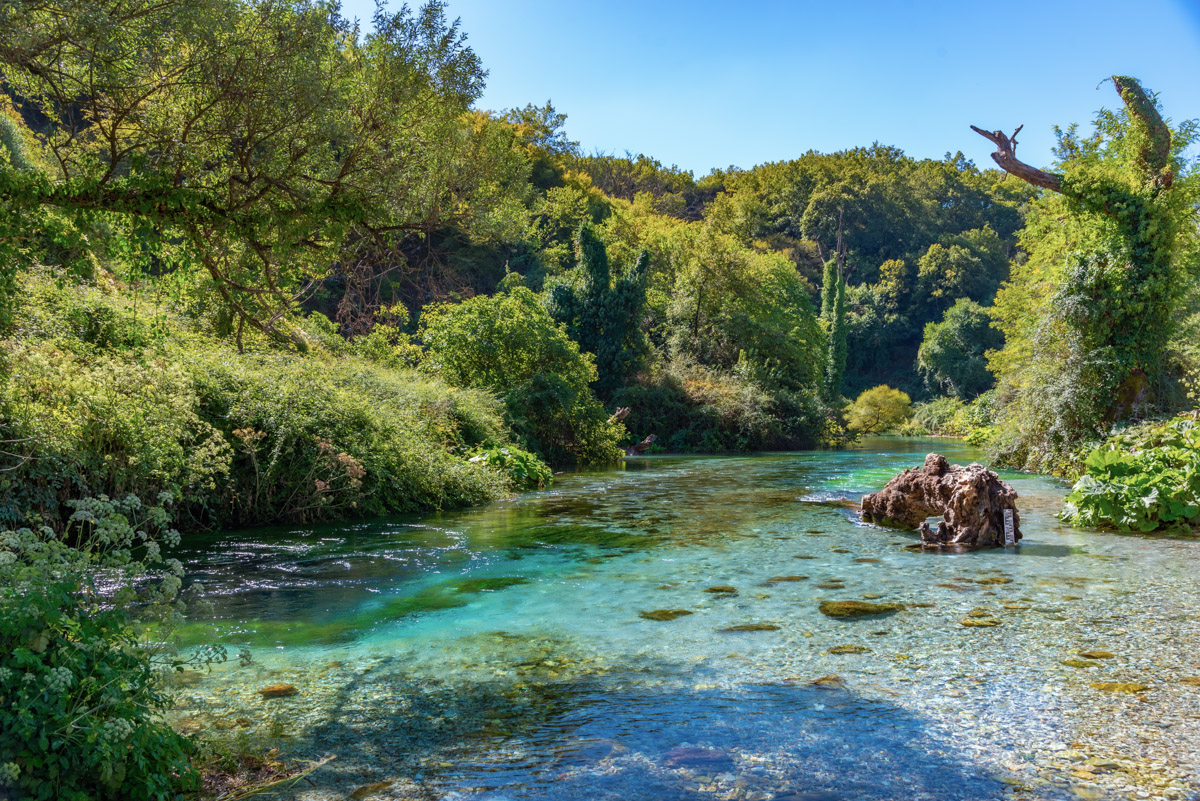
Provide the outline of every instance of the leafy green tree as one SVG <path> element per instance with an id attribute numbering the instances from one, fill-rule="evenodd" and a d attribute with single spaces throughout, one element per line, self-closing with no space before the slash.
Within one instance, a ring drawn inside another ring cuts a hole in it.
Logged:
<path id="1" fill-rule="evenodd" d="M 422 315 L 419 334 L 427 349 L 426 366 L 457 386 L 486 388 L 498 394 L 505 401 L 508 421 L 528 449 L 536 451 L 550 461 L 606 462 L 621 454 L 617 444 L 625 430 L 607 414 L 589 387 L 597 377 L 594 358 L 570 339 L 564 327 L 553 320 L 535 293 L 519 284 L 490 297 L 478 296 L 457 304 L 444 303 L 427 306 Z"/>
<path id="2" fill-rule="evenodd" d="M 850 430 L 863 434 L 883 433 L 895 429 L 908 420 L 912 415 L 911 399 L 906 393 L 881 384 L 864 392 L 847 408 L 847 425 Z"/>
<path id="3" fill-rule="evenodd" d="M 376 245 L 412 230 L 426 235 L 453 217 L 468 196 L 484 204 L 496 179 L 489 163 L 471 161 L 480 141 L 462 117 L 483 88 L 484 70 L 438 1 L 390 14 L 380 6 L 366 35 L 340 15 L 336 2 L 208 0 L 163 4 L 150 0 L 76 0 L 62 5 L 16 0 L 0 5 L 0 64 L 8 90 L 48 123 L 38 133 L 54 169 L 33 173 L 0 164 L 0 193 L 33 223 L 23 226 L 9 214 L 2 222 L 10 236 L 26 237 L 43 209 L 60 209 L 85 229 L 103 222 L 125 246 L 125 255 L 157 270 L 198 267 L 238 323 L 304 346 L 303 337 L 287 323 L 293 308 L 350 241 Z"/>
<path id="4" fill-rule="evenodd" d="M 966 298 L 960 298 L 946 313 L 941 322 L 926 324 L 922 343 L 918 352 L 917 366 L 931 391 L 969 400 L 992 387 L 994 379 L 988 370 L 985 353 L 1003 346 L 1003 335 L 991 325 L 992 321 L 986 309 Z"/>
<path id="5" fill-rule="evenodd" d="M 591 225 L 584 223 L 579 229 L 576 238 L 578 266 L 576 274 L 554 284 L 549 290 L 548 307 L 555 320 L 565 325 L 569 336 L 585 351 L 594 355 L 598 374 L 596 389 L 601 397 L 607 397 L 632 375 L 645 353 L 646 345 L 641 326 L 643 312 L 646 302 L 646 283 L 649 266 L 649 254 L 643 249 L 634 263 L 619 278 L 613 278 L 605 245 Z"/>

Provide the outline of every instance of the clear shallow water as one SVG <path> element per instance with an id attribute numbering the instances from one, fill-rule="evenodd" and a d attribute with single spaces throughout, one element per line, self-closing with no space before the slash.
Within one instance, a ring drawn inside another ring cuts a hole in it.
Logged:
<path id="1" fill-rule="evenodd" d="M 310 529 L 239 532 L 190 543 L 189 570 L 207 588 L 221 642 L 249 647 L 254 662 L 187 677 L 180 714 L 183 726 L 276 735 L 287 752 L 304 757 L 339 755 L 300 796 L 337 799 L 366 782 L 394 781 L 375 797 L 436 799 L 783 799 L 1200 798 L 1200 687 L 1179 681 L 1200 675 L 1200 597 L 1195 578 L 1200 542 L 1071 531 L 1053 518 L 1065 488 L 1046 478 L 1008 475 L 1021 497 L 1022 547 L 954 555 L 913 552 L 911 534 L 860 525 L 852 512 L 827 500 L 856 499 L 935 449 L 962 464 L 981 455 L 954 441 L 876 440 L 857 450 L 730 458 L 654 458 L 630 462 L 623 470 L 560 476 L 553 489 L 467 511 Z M 819 613 L 823 600 L 862 600 L 907 604 L 895 615 L 846 622 Z M 283 681 L 300 690 L 291 698 L 262 699 L 257 690 Z M 1095 689 L 1099 682 L 1139 683 L 1149 688 L 1134 694 Z M 987 629 L 960 625 L 973 610 L 1001 622 Z M 1082 667 L 1062 664 L 1088 650 L 1111 653 Z M 692 612 L 662 622 L 638 616 L 654 609 Z M 733 633 L 721 629 L 763 623 L 778 629 Z M 862 653 L 829 653 L 835 646 L 858 646 Z"/>

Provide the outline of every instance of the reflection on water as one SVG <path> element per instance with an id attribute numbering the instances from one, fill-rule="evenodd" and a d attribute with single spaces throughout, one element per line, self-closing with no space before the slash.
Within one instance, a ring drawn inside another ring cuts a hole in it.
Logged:
<path id="1" fill-rule="evenodd" d="M 862 525 L 839 500 L 855 500 L 935 448 L 960 464 L 981 455 L 954 441 L 878 440 L 851 451 L 712 458 L 655 458 L 632 461 L 622 470 L 562 475 L 551 490 L 467 511 L 304 529 L 228 533 L 188 543 L 190 576 L 206 585 L 214 604 L 186 634 L 250 647 L 255 662 L 195 677 L 182 693 L 185 724 L 214 731 L 232 727 L 286 735 L 281 744 L 297 755 L 340 754 L 308 792 L 312 798 L 337 798 L 366 782 L 393 781 L 378 797 L 479 799 L 536 798 L 707 799 L 962 798 L 1195 797 L 1200 688 L 1180 681 L 1196 675 L 1198 595 L 1190 567 L 1200 550 L 1192 541 L 1139 538 L 1069 530 L 1053 518 L 1064 489 L 1049 479 L 1007 474 L 1020 494 L 1025 539 L 1020 548 L 952 555 L 912 552 L 913 535 Z M 824 616 L 817 608 L 826 599 L 905 604 L 900 615 L 845 621 Z M 263 700 L 256 690 L 279 681 L 295 684 L 299 695 Z M 1098 682 L 1139 682 L 1151 689 L 1132 694 L 1098 691 Z M 659 610 L 688 612 L 653 621 L 638 614 Z"/>

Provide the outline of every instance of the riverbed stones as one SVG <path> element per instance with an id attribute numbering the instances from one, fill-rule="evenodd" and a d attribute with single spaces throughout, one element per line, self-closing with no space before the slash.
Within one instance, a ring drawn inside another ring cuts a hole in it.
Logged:
<path id="1" fill-rule="evenodd" d="M 893 479 L 879 492 L 867 495 L 862 500 L 862 515 L 864 521 L 897 528 L 920 528 L 923 544 L 927 547 L 959 546 L 968 547 L 997 547 L 1005 545 L 1005 516 L 1010 511 L 1015 542 L 1021 539 L 1015 491 L 992 471 L 976 463 L 965 466 L 950 465 L 944 456 L 931 452 L 922 467 L 908 469 Z M 931 529 L 926 520 L 939 514 L 943 519 L 935 530 Z"/>
<path id="2" fill-rule="evenodd" d="M 826 616 L 838 619 L 854 619 L 889 616 L 905 608 L 902 604 L 894 603 L 873 603 L 865 601 L 851 601 L 824 601 L 819 606 L 819 611 Z"/>
<path id="3" fill-rule="evenodd" d="M 649 620 L 658 621 L 668 621 L 676 619 L 680 617 L 693 614 L 692 611 L 684 609 L 660 609 L 662 610 L 643 611 L 639 612 L 639 617 Z"/>

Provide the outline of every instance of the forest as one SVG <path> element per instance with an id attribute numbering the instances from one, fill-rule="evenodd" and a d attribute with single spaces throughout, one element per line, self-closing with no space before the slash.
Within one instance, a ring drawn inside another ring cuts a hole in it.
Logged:
<path id="1" fill-rule="evenodd" d="M 975 129 L 996 145 L 995 164 L 977 166 L 959 151 L 931 161 L 881 143 L 795 158 L 698 176 L 644 154 L 588 153 L 571 139 L 569 120 L 550 103 L 481 110 L 486 70 L 440 2 L 377 12 L 368 26 L 349 22 L 331 2 L 17 0 L 0 5 L 0 676 L 0 783 L 22 798 L 171 798 L 202 790 L 200 767 L 224 763 L 160 721 L 172 696 L 160 673 L 228 656 L 216 642 L 185 658 L 168 643 L 200 589 L 170 552 L 181 541 L 230 529 L 436 512 L 486 503 L 557 483 L 559 471 L 617 464 L 629 453 L 712 454 L 841 449 L 875 433 L 964 438 L 1005 469 L 1052 475 L 1073 483 L 1062 518 L 1092 529 L 1191 532 L 1200 520 L 1200 174 L 1187 154 L 1200 129 L 1133 77 L 1109 77 L 1111 105 L 1084 126 L 1064 119 L 1049 172 L 1016 159 L 1017 134 Z M 959 142 L 976 139 L 964 118 Z"/>

